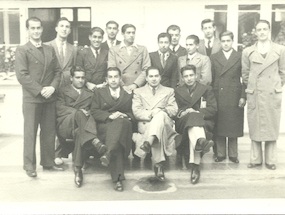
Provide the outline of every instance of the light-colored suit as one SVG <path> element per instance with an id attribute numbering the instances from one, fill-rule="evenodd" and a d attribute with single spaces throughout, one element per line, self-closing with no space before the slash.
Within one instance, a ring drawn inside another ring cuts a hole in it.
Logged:
<path id="1" fill-rule="evenodd" d="M 123 41 L 121 44 L 110 48 L 108 58 L 108 67 L 117 67 L 121 70 L 122 74 L 122 78 L 123 84 L 127 86 L 133 84 L 135 84 L 140 87 L 144 85 L 146 76 L 145 71 L 149 66 L 151 66 L 150 58 L 147 50 L 145 46 L 136 45 L 136 47 L 133 46 L 133 50 L 130 56 L 127 52 L 126 47 L 122 47 Z"/>
<path id="2" fill-rule="evenodd" d="M 174 138 L 177 134 L 173 128 L 173 122 L 172 118 L 177 115 L 178 108 L 174 96 L 174 91 L 172 88 L 166 87 L 159 85 L 156 91 L 155 95 L 153 95 L 151 87 L 147 84 L 145 86 L 134 90 L 134 94 L 132 107 L 133 113 L 135 117 L 138 121 L 138 132 L 143 135 L 142 142 L 138 143 L 136 140 L 137 145 L 143 144 L 141 143 L 146 140 L 146 138 L 152 135 L 156 136 L 158 141 L 155 141 L 152 146 L 152 157 L 155 163 L 157 163 L 165 160 L 164 154 L 170 156 L 175 148 Z M 151 118 L 150 116 L 152 111 L 158 108 L 162 110 Z M 136 151 L 140 149 L 137 147 Z"/>
<path id="3" fill-rule="evenodd" d="M 219 39 L 217 38 L 215 38 L 213 44 L 210 56 L 213 54 L 214 54 L 221 50 L 221 44 Z M 205 40 L 203 39 L 201 40 L 200 41 L 198 51 L 200 53 L 207 56 L 206 48 L 205 44 Z"/>
<path id="4" fill-rule="evenodd" d="M 76 61 L 77 51 L 77 47 L 76 47 L 71 44 L 67 42 L 66 43 L 66 48 L 65 53 L 64 62 L 60 62 L 60 57 L 58 49 L 56 42 L 56 39 L 53 40 L 48 42 L 47 41 L 46 45 L 52 46 L 54 49 L 61 68 L 62 70 L 61 86 L 69 85 L 70 83 L 70 69 L 75 65 Z"/>
<path id="5" fill-rule="evenodd" d="M 193 59 L 191 60 L 188 59 L 188 55 L 183 56 L 178 58 L 178 65 L 179 69 L 178 70 L 181 77 L 180 69 L 181 70 L 184 66 L 192 64 L 196 67 L 197 80 L 198 82 L 206 85 L 210 85 L 212 81 L 211 64 L 210 58 L 197 52 Z M 182 81 L 180 77 L 180 84 L 178 85 L 182 85 Z"/>

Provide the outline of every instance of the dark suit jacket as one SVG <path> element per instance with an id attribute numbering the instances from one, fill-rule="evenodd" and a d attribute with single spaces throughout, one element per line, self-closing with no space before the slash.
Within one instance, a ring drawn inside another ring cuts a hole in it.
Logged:
<path id="1" fill-rule="evenodd" d="M 104 82 L 105 81 L 104 76 L 104 74 L 107 69 L 108 51 L 104 49 L 101 47 L 99 55 L 96 60 L 90 46 L 89 48 L 85 48 L 81 49 L 78 53 L 76 65 L 83 67 L 86 72 L 86 81 L 96 84 L 100 84 Z"/>
<path id="2" fill-rule="evenodd" d="M 16 75 L 18 80 L 22 86 L 23 92 L 23 102 L 40 103 L 55 101 L 56 97 L 56 92 L 48 99 L 43 98 L 40 93 L 44 86 L 53 86 L 57 90 L 60 82 L 61 74 L 61 69 L 56 56 L 54 49 L 51 47 L 43 44 L 42 46 L 44 53 L 44 57 L 40 51 L 30 42 L 26 44 L 18 47 L 16 53 L 16 59 L 15 63 L 16 71 Z"/>
<path id="3" fill-rule="evenodd" d="M 178 64 L 178 59 L 175 55 L 170 53 L 169 57 L 167 58 L 166 63 L 164 69 L 163 66 L 161 64 L 160 56 L 158 51 L 150 53 L 151 65 L 159 69 L 160 70 L 161 80 L 161 84 L 165 86 L 174 88 L 177 86 L 178 76 L 177 72 Z"/>
<path id="4" fill-rule="evenodd" d="M 212 49 L 210 57 L 213 53 L 214 54 L 221 50 L 221 44 L 219 39 L 217 38 L 214 39 L 214 40 Z M 206 42 L 202 39 L 203 40 L 200 40 L 198 51 L 200 54 L 207 55 L 205 43 Z"/>
<path id="5" fill-rule="evenodd" d="M 101 44 L 101 48 L 109 51 L 110 46 L 109 48 L 107 41 L 107 40 Z M 114 45 L 119 45 L 121 42 L 122 41 L 116 40 L 116 44 Z"/>
<path id="6" fill-rule="evenodd" d="M 169 49 L 171 53 L 177 56 L 178 58 L 182 56 L 187 55 L 187 51 L 186 48 L 185 48 L 181 46 L 179 46 L 178 50 L 174 52 L 172 51 L 174 50 Z"/>

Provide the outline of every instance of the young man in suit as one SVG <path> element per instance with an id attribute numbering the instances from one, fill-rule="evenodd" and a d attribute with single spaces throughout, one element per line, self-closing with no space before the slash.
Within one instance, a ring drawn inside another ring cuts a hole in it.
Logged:
<path id="1" fill-rule="evenodd" d="M 178 107 L 178 112 L 175 124 L 176 131 L 181 134 L 180 143 L 181 145 L 185 145 L 190 157 L 188 161 L 191 166 L 191 183 L 194 184 L 198 183 L 200 176 L 200 165 L 201 159 L 205 153 L 207 153 L 214 144 L 212 140 L 212 131 L 214 127 L 214 120 L 217 109 L 217 105 L 214 94 L 211 87 L 200 83 L 197 80 L 196 69 L 194 65 L 187 65 L 181 69 L 181 74 L 185 84 L 175 89 L 175 96 Z"/>
<path id="2" fill-rule="evenodd" d="M 40 141 L 41 159 L 40 164 L 43 166 L 44 170 L 64 170 L 61 168 L 57 168 L 54 164 L 55 153 L 54 152 L 56 129 L 55 130 L 56 118 L 56 107 L 55 109 L 56 92 L 59 86 L 61 74 L 61 69 L 57 59 L 53 48 L 49 46 L 42 44 L 41 37 L 43 31 L 42 22 L 38 17 L 31 17 L 26 22 L 26 26 L 30 41 L 24 45 L 17 48 L 15 65 L 17 78 L 22 86 L 23 94 L 23 105 L 24 127 L 24 169 L 29 177 L 37 177 L 36 166 L 36 139 L 38 127 L 40 124 Z"/>
<path id="3" fill-rule="evenodd" d="M 150 53 L 151 65 L 152 66 L 158 68 L 160 72 L 161 79 L 161 83 L 163 86 L 175 88 L 177 87 L 177 82 L 178 76 L 177 72 L 178 64 L 178 60 L 177 56 L 173 54 L 169 51 L 169 47 L 171 39 L 171 36 L 167 33 L 162 33 L 158 35 L 158 42 L 159 50 L 155 52 Z"/>
<path id="4" fill-rule="evenodd" d="M 113 21 L 109 21 L 108 23 L 107 21 L 105 32 L 106 30 L 107 35 L 107 39 L 106 41 L 102 43 L 102 49 L 104 49 L 109 50 L 111 46 L 112 47 L 121 43 L 121 41 L 117 40 L 116 37 L 119 31 L 119 24 L 117 22 Z"/>
<path id="5" fill-rule="evenodd" d="M 121 70 L 122 74 L 122 83 L 125 90 L 130 93 L 135 89 L 144 85 L 145 83 L 145 71 L 150 65 L 150 59 L 149 54 L 146 47 L 138 45 L 134 42 L 135 38 L 136 31 L 136 27 L 131 24 L 124 24 L 121 31 L 124 39 L 121 44 L 113 47 L 109 50 L 108 63 L 108 67 L 117 67 Z"/>
<path id="6" fill-rule="evenodd" d="M 89 90 L 93 91 L 97 88 L 102 88 L 105 84 L 104 74 L 107 70 L 108 50 L 104 49 L 101 47 L 103 39 L 104 33 L 104 31 L 99 27 L 93 27 L 90 31 L 89 33 L 90 47 L 86 48 L 84 48 L 78 52 L 77 60 L 76 65 L 81 67 L 85 70 L 86 74 L 86 86 Z"/>
<path id="7" fill-rule="evenodd" d="M 71 32 L 71 25 L 70 21 L 66 18 L 64 17 L 60 17 L 62 18 L 58 19 L 56 25 L 55 30 L 57 34 L 55 39 L 45 44 L 52 46 L 54 49 L 58 60 L 61 67 L 62 71 L 61 83 L 60 86 L 70 85 L 70 69 L 74 66 L 76 62 L 77 52 L 77 48 L 71 44 L 66 41 L 68 37 Z"/>
<path id="8" fill-rule="evenodd" d="M 171 43 L 169 48 L 171 52 L 171 53 L 175 54 L 178 58 L 187 54 L 187 52 L 185 48 L 180 45 L 179 44 L 181 34 L 180 36 L 180 34 L 181 30 L 179 26 L 175 25 L 170 25 L 167 29 L 167 31 L 166 32 L 171 35 Z"/>
<path id="9" fill-rule="evenodd" d="M 233 33 L 229 31 L 225 31 L 220 34 L 220 41 L 223 49 L 211 56 L 212 72 L 213 80 L 212 85 L 218 106 L 218 110 L 216 119 L 214 132 L 215 136 L 215 142 L 217 149 L 217 156 L 215 159 L 216 162 L 220 162 L 224 160 L 228 152 L 229 160 L 235 163 L 239 163 L 238 156 L 238 137 L 243 136 L 244 108 L 246 102 L 245 87 L 241 82 L 241 54 L 235 51 L 232 47 L 234 37 Z M 228 142 L 228 151 L 226 145 L 226 142 Z"/>
<path id="10" fill-rule="evenodd" d="M 204 34 L 204 38 L 205 39 L 201 40 L 198 52 L 209 57 L 213 54 L 217 53 L 221 48 L 221 45 L 219 39 L 215 37 L 216 26 L 213 20 L 209 19 L 206 19 L 201 22 L 201 28 Z"/>
<path id="11" fill-rule="evenodd" d="M 174 96 L 174 89 L 160 85 L 161 77 L 158 69 L 154 67 L 149 67 L 146 71 L 146 78 L 147 84 L 143 87 L 139 88 L 134 91 L 133 103 L 132 108 L 134 115 L 138 122 L 138 135 L 134 136 L 133 140 L 136 142 L 137 147 L 135 154 L 142 157 L 147 153 L 152 152 L 152 160 L 153 158 L 155 176 L 161 181 L 165 180 L 163 165 L 165 161 L 165 155 L 170 156 L 173 152 L 175 148 L 175 143 L 174 139 L 177 134 L 173 128 L 173 118 L 177 113 L 177 105 Z M 142 149 L 145 153 L 138 151 Z M 138 148 L 139 144 L 141 148 Z"/>
<path id="12" fill-rule="evenodd" d="M 107 145 L 108 151 L 100 158 L 102 165 L 109 166 L 112 180 L 114 183 L 114 189 L 117 191 L 123 191 L 123 187 L 122 180 L 125 180 L 124 171 L 124 164 L 125 158 L 129 155 L 132 143 L 132 123 L 135 121 L 132 113 L 132 95 L 127 93 L 120 85 L 121 81 L 121 71 L 116 67 L 109 67 L 106 73 L 106 87 L 96 90 L 92 104 L 91 113 L 96 121 L 97 125 L 98 138 Z"/>

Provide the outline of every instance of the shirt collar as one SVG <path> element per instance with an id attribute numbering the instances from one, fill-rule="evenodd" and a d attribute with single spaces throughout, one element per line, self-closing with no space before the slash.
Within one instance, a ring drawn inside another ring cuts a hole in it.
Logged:
<path id="1" fill-rule="evenodd" d="M 175 52 L 179 49 L 180 45 L 178 45 L 180 44 L 176 45 L 174 49 L 175 51 Z M 169 49 L 170 48 L 172 51 L 174 46 L 172 45 L 171 45 L 170 45 Z"/>
<path id="2" fill-rule="evenodd" d="M 214 37 L 210 38 L 212 39 L 204 38 L 206 46 L 208 45 L 208 41 L 210 41 L 210 44 L 212 48 L 213 44 L 215 38 Z"/>
<path id="3" fill-rule="evenodd" d="M 188 53 L 187 57 L 188 57 L 189 60 L 191 60 L 196 56 L 197 52 L 193 53 L 192 55 Z"/>
<path id="4" fill-rule="evenodd" d="M 61 42 L 63 45 L 64 46 L 65 46 L 67 41 L 62 41 L 58 39 L 56 39 L 56 43 L 58 47 L 59 46 Z"/>
<path id="5" fill-rule="evenodd" d="M 31 40 L 29 41 L 37 48 L 42 47 L 42 41 L 41 41 L 37 43 Z"/>
<path id="6" fill-rule="evenodd" d="M 120 48 L 126 47 L 127 48 L 126 44 L 125 44 L 123 40 L 120 44 Z M 133 43 L 133 44 L 129 46 L 134 47 L 138 49 L 138 47 L 136 43 Z"/>
<path id="7" fill-rule="evenodd" d="M 90 48 L 94 55 L 96 55 L 96 51 L 91 45 Z M 98 48 L 100 49 L 96 49 L 98 50 L 98 54 L 100 54 L 100 52 L 101 48 Z"/>
<path id="8" fill-rule="evenodd" d="M 75 88 L 72 83 L 71 85 L 80 95 L 81 93 L 81 89 Z"/>
<path id="9" fill-rule="evenodd" d="M 157 91 L 158 87 L 159 89 L 160 84 L 156 87 L 155 88 L 151 86 L 148 84 L 148 85 L 151 90 L 154 89 Z"/>
<path id="10" fill-rule="evenodd" d="M 165 54 L 164 52 L 165 56 L 165 57 L 169 57 L 170 54 L 168 50 Z M 159 49 L 158 51 L 159 55 L 163 55 L 163 54 Z"/>
<path id="11" fill-rule="evenodd" d="M 108 37 L 107 42 L 107 43 L 110 47 L 112 45 L 111 41 Z M 113 39 L 114 44 L 113 42 L 114 46 L 115 46 L 117 42 L 116 38 L 114 41 Z"/>

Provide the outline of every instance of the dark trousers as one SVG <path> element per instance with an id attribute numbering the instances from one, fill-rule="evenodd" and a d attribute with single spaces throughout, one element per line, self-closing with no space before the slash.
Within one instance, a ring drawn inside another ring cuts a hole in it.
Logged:
<path id="1" fill-rule="evenodd" d="M 233 137 L 227 137 L 219 136 L 215 136 L 215 141 L 216 145 L 217 155 L 219 157 L 226 157 L 226 139 L 228 143 L 228 156 L 231 157 L 236 158 L 238 157 L 238 153 L 237 138 Z"/>
<path id="2" fill-rule="evenodd" d="M 39 124 L 40 126 L 40 157 L 41 155 L 40 165 L 44 166 L 49 167 L 54 165 L 54 152 L 56 129 L 56 121 L 55 102 L 45 103 L 25 103 L 24 101 L 23 105 L 24 127 L 24 170 L 36 170 L 36 138 Z"/>

